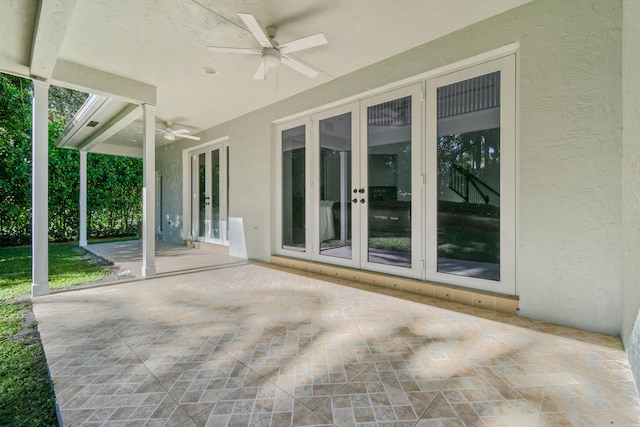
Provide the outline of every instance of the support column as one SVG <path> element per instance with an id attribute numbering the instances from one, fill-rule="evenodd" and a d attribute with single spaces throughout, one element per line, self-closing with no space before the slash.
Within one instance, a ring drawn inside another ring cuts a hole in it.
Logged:
<path id="1" fill-rule="evenodd" d="M 155 258 L 155 113 L 156 109 L 153 105 L 143 104 L 144 123 L 143 130 L 143 188 L 142 192 L 143 202 L 142 241 L 142 253 L 143 257 L 142 274 L 143 278 L 156 275 Z"/>
<path id="2" fill-rule="evenodd" d="M 32 245 L 32 282 L 31 295 L 35 297 L 49 294 L 48 269 L 48 97 L 49 83 L 33 80 L 32 121 Z"/>
<path id="3" fill-rule="evenodd" d="M 88 246 L 87 237 L 87 151 L 80 151 L 80 184 L 79 207 L 80 214 L 79 223 L 79 246 L 85 248 Z"/>

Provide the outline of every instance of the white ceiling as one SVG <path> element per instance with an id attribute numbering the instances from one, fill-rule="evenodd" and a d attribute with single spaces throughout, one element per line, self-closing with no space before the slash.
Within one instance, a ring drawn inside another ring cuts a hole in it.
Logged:
<path id="1" fill-rule="evenodd" d="M 131 93 L 137 82 L 141 83 L 141 94 L 150 87 L 157 89 L 157 120 L 168 120 L 198 132 L 296 94 L 522 4 L 530 0 L 177 0 L 3 0 L 0 4 L 0 71 L 25 76 L 39 76 L 55 84 L 88 86 L 93 81 L 102 83 L 85 90 L 100 93 L 116 87 L 115 94 Z M 264 82 L 251 79 L 259 61 L 258 56 L 215 53 L 206 49 L 209 45 L 254 48 L 260 46 L 238 17 L 237 12 L 252 13 L 263 27 L 277 26 L 279 30 L 276 39 L 282 43 L 320 32 L 326 36 L 328 45 L 297 52 L 293 56 L 319 71 L 319 76 L 312 80 L 284 66 L 269 72 Z M 213 67 L 218 73 L 214 76 L 203 73 L 203 67 Z M 68 71 L 77 66 L 88 67 L 74 73 Z M 97 77 L 85 70 L 97 71 Z"/>

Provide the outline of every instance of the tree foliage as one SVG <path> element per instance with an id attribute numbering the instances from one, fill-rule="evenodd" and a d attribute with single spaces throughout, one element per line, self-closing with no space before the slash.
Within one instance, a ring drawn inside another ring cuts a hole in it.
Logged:
<path id="1" fill-rule="evenodd" d="M 32 87 L 28 80 L 0 73 L 0 246 L 27 244 L 31 238 L 31 109 Z M 88 183 L 88 233 L 90 237 L 103 237 L 129 235 L 135 234 L 137 224 L 141 218 L 142 161 L 138 159 L 102 155 L 89 153 L 87 157 Z M 49 92 L 49 238 L 53 241 L 67 241 L 77 239 L 79 228 L 79 155 L 78 151 L 56 148 L 54 142 L 86 99 L 87 94 L 51 85 Z"/>

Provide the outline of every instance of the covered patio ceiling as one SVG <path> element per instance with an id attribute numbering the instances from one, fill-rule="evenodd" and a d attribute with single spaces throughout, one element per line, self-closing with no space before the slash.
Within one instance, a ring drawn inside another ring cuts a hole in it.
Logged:
<path id="1" fill-rule="evenodd" d="M 45 80 L 51 83 L 100 95 L 73 129 L 59 142 L 61 146 L 95 152 L 142 156 L 142 110 L 134 106 L 144 103 L 156 105 L 156 127 L 165 127 L 165 121 L 173 122 L 176 128 L 186 128 L 194 134 L 289 97 L 525 3 L 530 0 L 395 0 L 139 0 L 6 0 L 0 3 L 0 72 Z M 282 43 L 323 32 L 329 44 L 293 53 L 294 58 L 319 72 L 313 80 L 283 65 L 270 71 L 264 81 L 251 79 L 259 62 L 259 56 L 212 52 L 206 46 L 260 48 L 258 43 L 237 12 L 252 13 L 261 25 L 278 27 L 277 40 Z M 156 147 L 169 142 L 157 134 Z M 215 69 L 215 75 L 203 72 L 204 68 Z M 96 126 L 84 129 L 90 121 L 97 122 Z"/>

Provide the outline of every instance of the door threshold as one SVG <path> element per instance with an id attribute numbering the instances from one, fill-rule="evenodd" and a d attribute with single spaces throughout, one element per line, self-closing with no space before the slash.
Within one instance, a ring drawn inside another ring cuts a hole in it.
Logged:
<path id="1" fill-rule="evenodd" d="M 272 264 L 303 271 L 337 278 L 355 281 L 385 288 L 394 289 L 462 304 L 474 307 L 505 313 L 517 315 L 519 310 L 519 297 L 514 297 L 443 284 L 396 276 L 320 263 L 276 255 L 272 255 L 270 259 Z"/>

